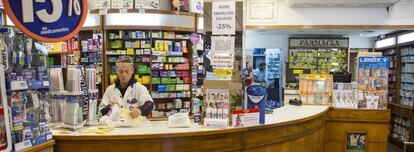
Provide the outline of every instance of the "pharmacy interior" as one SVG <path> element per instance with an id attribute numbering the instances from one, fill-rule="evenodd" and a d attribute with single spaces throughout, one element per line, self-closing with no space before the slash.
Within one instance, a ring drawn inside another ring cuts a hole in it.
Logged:
<path id="1" fill-rule="evenodd" d="M 391 11 L 404 4 L 386 4 L 369 8 L 351 7 L 339 11 L 331 6 L 316 10 L 308 6 L 298 6 L 290 0 L 240 1 L 166 0 L 79 0 L 27 3 L 3 0 L 2 18 L 3 24 L 0 30 L 0 76 L 1 92 L 0 127 L 0 151 L 130 151 L 138 149 L 152 151 L 270 151 L 276 149 L 283 151 L 386 151 L 388 140 L 403 148 L 403 142 L 414 140 L 412 126 L 413 96 L 410 84 L 414 82 L 411 65 L 414 45 L 414 34 L 411 26 L 393 26 L 407 22 L 376 17 L 371 24 L 380 26 L 360 25 L 363 19 L 375 16 L 380 12 L 383 18 L 385 8 L 391 6 Z M 328 15 L 336 13 L 345 18 L 353 15 L 341 14 L 341 11 L 360 11 L 366 14 L 355 19 L 350 23 Z M 309 20 L 301 20 L 300 15 L 305 16 Z M 318 18 L 322 13 L 326 19 Z M 329 25 L 333 26 L 319 26 L 314 24 Z"/>
<path id="2" fill-rule="evenodd" d="M 411 26 L 392 26 L 398 24 L 405 24 L 412 25 L 408 21 L 406 2 L 397 2 L 384 10 L 381 6 L 368 8 L 356 7 L 364 2 L 356 4 L 340 4 L 348 7 L 338 8 L 339 4 L 325 4 L 309 2 L 313 6 L 303 2 L 292 0 L 284 2 L 280 0 L 277 6 L 273 0 L 272 11 L 267 12 L 266 7 L 262 2 L 251 2 L 247 9 L 248 14 L 244 49 L 247 62 L 247 68 L 256 69 L 264 62 L 267 67 L 263 70 L 267 74 L 275 69 L 284 71 L 280 76 L 282 80 L 283 99 L 279 104 L 284 106 L 295 104 L 299 101 L 304 105 L 330 105 L 330 110 L 326 119 L 325 146 L 325 151 L 345 151 L 349 150 L 366 151 L 387 151 L 387 141 L 403 149 L 405 146 L 409 152 L 413 148 L 403 142 L 413 141 L 412 132 L 413 119 L 412 115 L 413 103 L 411 92 L 410 57 L 413 47 L 413 32 Z M 276 54 L 283 60 L 278 63 L 267 59 L 269 55 Z M 264 17 L 260 18 L 260 14 L 275 14 Z M 321 8 L 311 13 L 309 8 Z M 269 0 L 268 5 L 272 4 Z"/>

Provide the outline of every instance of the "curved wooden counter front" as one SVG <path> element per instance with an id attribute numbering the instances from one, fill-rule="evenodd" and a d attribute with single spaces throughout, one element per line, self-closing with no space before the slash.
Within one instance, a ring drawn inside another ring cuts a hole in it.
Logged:
<path id="1" fill-rule="evenodd" d="M 299 152 L 319 152 L 324 151 L 325 129 L 325 121 L 324 116 L 328 111 L 329 108 L 322 106 L 303 106 L 301 107 L 287 106 L 276 110 L 273 115 L 267 115 L 266 122 L 270 122 L 265 125 L 243 128 L 234 128 L 219 130 L 200 128 L 169 128 L 162 124 L 156 124 L 165 122 L 152 122 L 154 126 L 165 126 L 163 127 L 145 128 L 143 132 L 133 128 L 125 129 L 115 129 L 110 135 L 96 136 L 88 136 L 72 134 L 73 135 L 64 135 L 54 134 L 54 139 L 56 140 L 55 151 L 59 152 L 114 151 L 118 152 L 127 151 L 146 151 L 150 152 L 167 151 L 189 151 L 193 152 L 214 151 L 262 151 Z"/>

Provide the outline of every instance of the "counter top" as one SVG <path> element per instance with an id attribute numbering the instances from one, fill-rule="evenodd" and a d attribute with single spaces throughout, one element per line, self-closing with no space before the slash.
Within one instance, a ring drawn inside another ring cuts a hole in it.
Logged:
<path id="1" fill-rule="evenodd" d="M 135 135 L 134 139 L 141 139 L 151 137 L 163 138 L 191 136 L 195 134 L 201 135 L 205 135 L 219 133 L 219 134 L 226 133 L 230 133 L 235 132 L 244 131 L 257 128 L 270 127 L 285 125 L 290 125 L 288 124 L 303 122 L 323 114 L 329 110 L 329 106 L 292 106 L 289 105 L 276 109 L 275 109 L 273 114 L 266 114 L 266 124 L 252 127 L 248 127 L 236 128 L 230 127 L 226 129 L 215 129 L 203 128 L 203 126 L 196 124 L 192 124 L 191 128 L 169 128 L 167 121 L 151 121 L 150 125 L 145 125 L 138 128 L 116 128 L 108 134 L 104 135 L 98 135 L 82 134 L 78 131 L 67 134 L 62 134 L 62 129 L 53 129 L 53 139 L 71 140 L 75 140 L 79 138 L 79 140 L 89 139 L 110 140 L 115 136 L 119 138 L 125 137 L 130 138 Z M 89 128 L 85 127 L 81 130 Z"/>

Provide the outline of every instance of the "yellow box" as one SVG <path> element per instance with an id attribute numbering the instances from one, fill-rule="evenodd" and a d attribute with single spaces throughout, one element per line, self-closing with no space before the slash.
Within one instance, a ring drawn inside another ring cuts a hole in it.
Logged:
<path id="1" fill-rule="evenodd" d="M 151 77 L 149 76 L 142 76 L 142 84 L 150 84 L 151 80 Z"/>
<path id="2" fill-rule="evenodd" d="M 117 79 L 117 75 L 110 75 L 110 84 L 114 84 Z"/>
<path id="3" fill-rule="evenodd" d="M 125 54 L 130 55 L 134 55 L 134 49 L 130 48 L 128 50 L 127 48 L 127 53 Z"/>

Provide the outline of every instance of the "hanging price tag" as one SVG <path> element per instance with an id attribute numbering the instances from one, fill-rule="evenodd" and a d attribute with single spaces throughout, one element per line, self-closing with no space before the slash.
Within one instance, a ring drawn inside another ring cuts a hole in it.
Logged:
<path id="1" fill-rule="evenodd" d="M 139 9 L 139 13 L 141 14 L 145 14 L 146 13 L 145 9 Z"/>
<path id="2" fill-rule="evenodd" d="M 120 14 L 127 14 L 128 12 L 128 10 L 126 9 L 120 9 Z"/>
<path id="3" fill-rule="evenodd" d="M 213 6 L 212 11 L 213 11 L 212 16 L 212 34 L 215 35 L 234 35 L 235 33 L 235 22 L 236 24 L 235 17 L 235 3 L 234 1 L 232 2 L 213 2 Z"/>
<path id="4" fill-rule="evenodd" d="M 108 10 L 106 9 L 100 9 L 99 12 L 100 15 L 106 15 Z"/>

